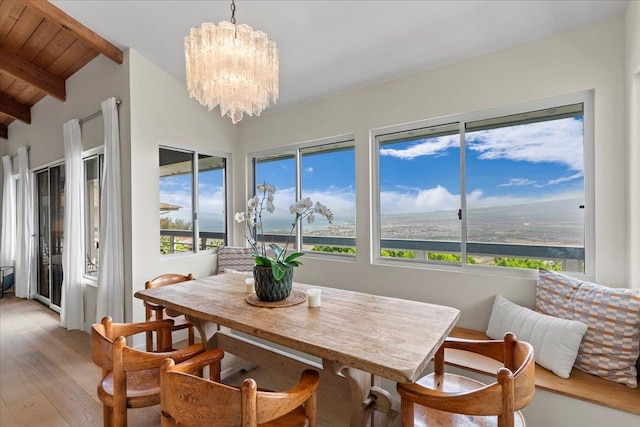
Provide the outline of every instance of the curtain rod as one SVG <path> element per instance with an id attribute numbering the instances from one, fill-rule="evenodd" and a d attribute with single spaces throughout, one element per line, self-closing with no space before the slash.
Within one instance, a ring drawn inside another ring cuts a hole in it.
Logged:
<path id="1" fill-rule="evenodd" d="M 102 115 L 102 110 L 100 110 L 84 118 L 79 120 L 79 124 L 81 125 L 86 122 L 91 120 L 101 115 Z M 116 105 L 120 105 L 121 101 L 120 99 L 116 99 Z"/>

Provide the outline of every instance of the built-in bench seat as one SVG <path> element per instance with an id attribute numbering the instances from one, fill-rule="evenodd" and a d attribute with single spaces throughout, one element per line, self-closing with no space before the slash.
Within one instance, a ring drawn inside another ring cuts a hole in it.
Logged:
<path id="1" fill-rule="evenodd" d="M 574 368 L 571 372 L 570 378 L 566 379 L 561 378 L 536 364 L 536 387 L 540 389 L 596 404 L 637 415 L 640 415 L 640 388 L 633 389 L 623 384 L 616 383 L 581 371 Z M 445 359 L 447 364 L 466 369 L 482 374 L 495 374 L 499 364 L 494 361 L 483 356 L 457 350 L 446 350 Z M 478 331 L 463 328 L 455 327 L 451 334 L 452 337 L 480 340 L 490 339 L 485 333 Z"/>

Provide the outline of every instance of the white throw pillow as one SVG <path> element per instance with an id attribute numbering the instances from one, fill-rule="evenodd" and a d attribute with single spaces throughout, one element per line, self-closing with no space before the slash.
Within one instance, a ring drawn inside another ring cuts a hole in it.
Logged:
<path id="1" fill-rule="evenodd" d="M 581 341 L 587 329 L 587 325 L 579 321 L 568 320 L 536 312 L 528 308 L 517 305 L 498 294 L 495 298 L 491 315 L 486 333 L 491 339 L 503 339 L 505 332 L 513 332 L 519 340 L 529 342 L 534 348 L 535 359 L 538 364 L 563 378 L 568 378 L 577 355 Z"/>

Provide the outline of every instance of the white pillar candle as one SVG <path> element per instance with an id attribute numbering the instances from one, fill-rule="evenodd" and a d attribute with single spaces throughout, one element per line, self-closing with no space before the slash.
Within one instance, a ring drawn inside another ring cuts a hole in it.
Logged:
<path id="1" fill-rule="evenodd" d="M 313 308 L 318 307 L 320 307 L 321 303 L 321 289 L 313 288 L 314 289 L 309 289 L 307 290 L 308 298 L 308 306 Z"/>
<path id="2" fill-rule="evenodd" d="M 255 292 L 254 283 L 254 279 L 252 278 L 247 278 L 245 279 L 246 287 L 246 293 L 252 294 Z"/>

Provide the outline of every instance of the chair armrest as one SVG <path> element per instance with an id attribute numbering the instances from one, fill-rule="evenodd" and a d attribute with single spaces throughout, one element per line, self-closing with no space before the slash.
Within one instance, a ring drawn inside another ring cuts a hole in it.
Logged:
<path id="1" fill-rule="evenodd" d="M 129 337 L 141 333 L 152 331 L 160 331 L 164 329 L 170 331 L 174 325 L 174 320 L 170 319 L 161 320 L 129 324 L 123 323 L 112 323 L 113 332 L 111 336 L 120 336 Z"/>
<path id="2" fill-rule="evenodd" d="M 204 351 L 204 345 L 200 344 L 195 344 L 184 349 L 162 352 L 148 352 L 127 347 L 123 348 L 125 363 L 125 371 L 130 370 L 143 370 L 147 369 L 158 368 L 164 359 L 170 358 L 179 363 L 195 356 Z M 130 361 L 132 361 L 131 366 L 128 366 L 126 361 Z M 123 339 L 124 341 L 124 337 L 119 337 L 118 340 Z"/>
<path id="3" fill-rule="evenodd" d="M 224 351 L 220 349 L 212 349 L 182 362 L 170 356 L 176 363 L 181 363 L 180 366 L 177 366 L 173 369 L 185 373 L 194 374 L 206 366 L 218 363 L 224 358 Z"/>

